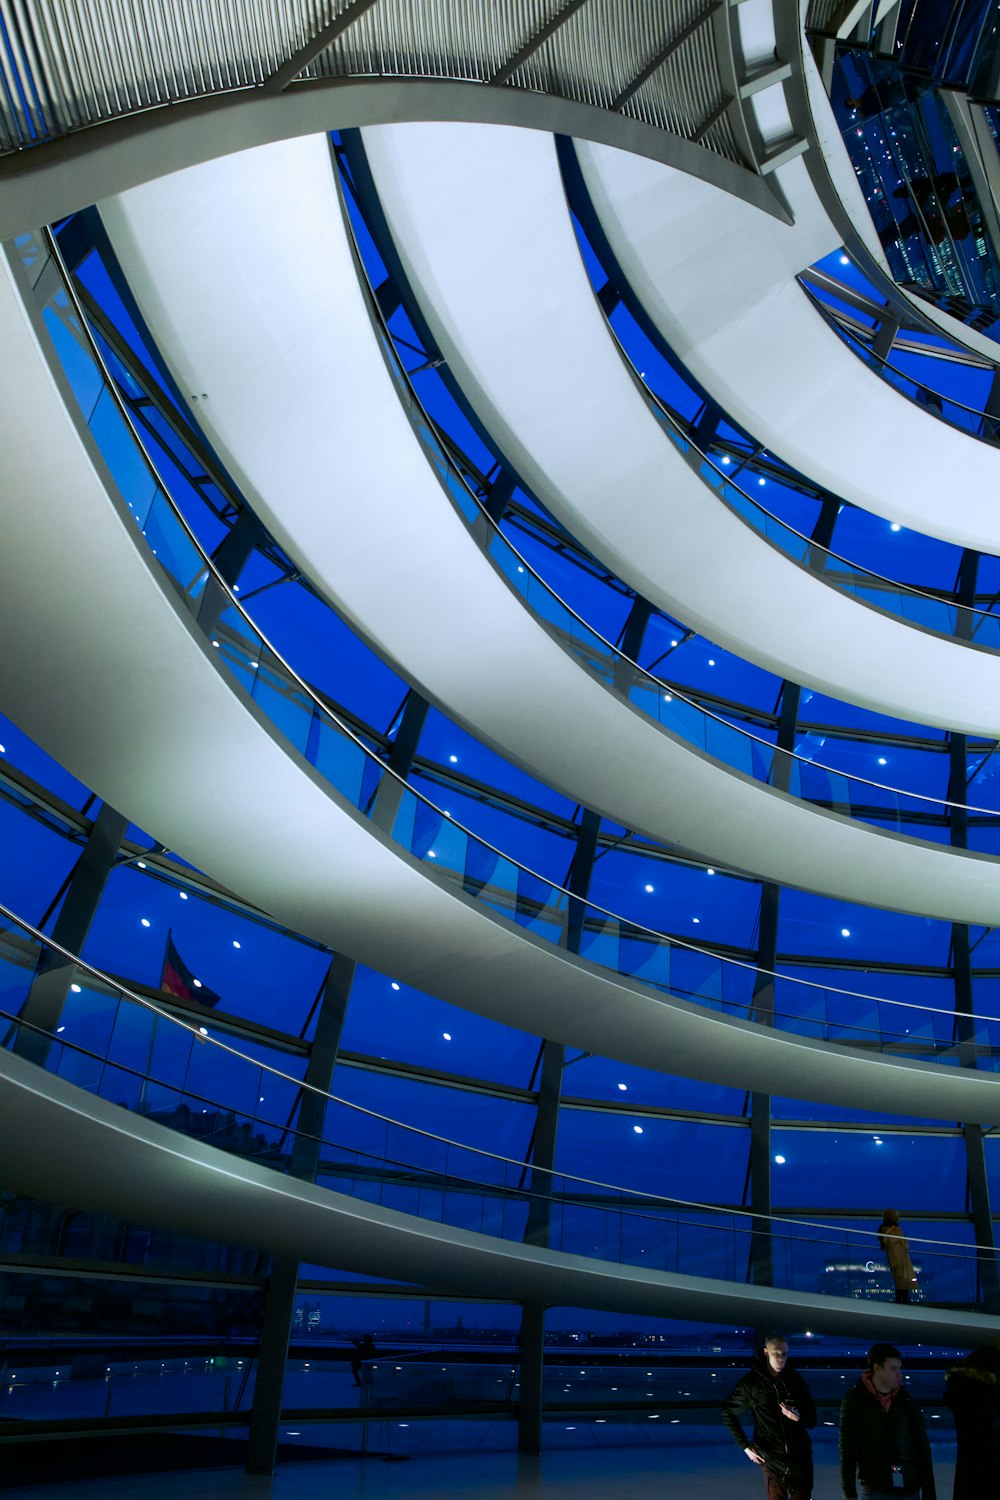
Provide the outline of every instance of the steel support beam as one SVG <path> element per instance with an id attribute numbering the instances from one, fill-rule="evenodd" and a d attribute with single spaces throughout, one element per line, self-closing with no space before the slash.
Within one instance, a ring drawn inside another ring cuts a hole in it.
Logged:
<path id="1" fill-rule="evenodd" d="M 274 1473 L 281 1416 L 282 1396 L 297 1289 L 299 1262 L 288 1257 L 274 1261 L 266 1289 L 253 1404 L 249 1427 L 246 1467 L 248 1473 L 268 1475 Z M 289 1167 L 290 1175 L 314 1182 L 320 1157 L 327 1102 L 323 1096 L 331 1087 L 349 998 L 356 971 L 356 962 L 336 953 L 328 971 L 304 1082 L 321 1093 L 303 1090 L 299 1106 L 297 1130 Z"/>
<path id="2" fill-rule="evenodd" d="M 105 803 L 95 819 L 69 882 L 52 934 L 53 940 L 72 953 L 81 954 L 128 824 L 128 819 Z M 53 949 L 43 949 L 20 1018 L 38 1031 L 20 1030 L 13 1048 L 20 1055 L 44 1068 L 61 1017 L 69 985 L 75 972 L 75 965 Z"/>
<path id="3" fill-rule="evenodd" d="M 507 82 L 540 47 L 574 14 L 585 4 L 588 0 L 568 0 L 563 8 L 544 25 L 487 80 L 492 85 L 501 85 Z"/>
<path id="4" fill-rule="evenodd" d="M 430 704 L 414 689 L 410 689 L 406 699 L 397 733 L 390 747 L 387 762 L 389 768 L 395 775 L 382 775 L 375 796 L 371 812 L 371 823 L 390 835 L 405 791 L 405 782 L 411 770 Z"/>
<path id="5" fill-rule="evenodd" d="M 525 1242 L 546 1247 L 550 1246 L 552 1181 L 566 1047 L 548 1040 L 543 1040 L 530 1181 L 533 1196 L 529 1203 L 525 1233 Z M 520 1452 L 537 1454 L 541 1449 L 544 1330 L 544 1306 L 533 1302 L 523 1304 L 520 1337 L 521 1384 L 518 1405 L 518 1447 Z M 571 953 L 579 954 L 587 896 L 590 886 L 600 830 L 600 815 L 584 808 L 577 837 L 577 845 L 566 883 L 571 893 L 563 944 Z"/>

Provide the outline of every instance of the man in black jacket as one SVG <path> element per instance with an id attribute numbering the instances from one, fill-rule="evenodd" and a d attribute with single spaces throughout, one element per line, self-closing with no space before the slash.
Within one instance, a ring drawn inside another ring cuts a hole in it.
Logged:
<path id="1" fill-rule="evenodd" d="M 806 1382 L 788 1362 L 788 1342 L 781 1334 L 771 1334 L 751 1370 L 739 1380 L 723 1405 L 723 1421 L 750 1460 L 764 1468 L 767 1500 L 811 1500 L 813 1479 L 812 1445 L 808 1430 L 816 1424 L 815 1406 Z M 738 1417 L 749 1409 L 753 1416 L 753 1439 L 749 1441 Z"/>
<path id="2" fill-rule="evenodd" d="M 856 1500 L 860 1490 L 861 1500 L 937 1500 L 930 1447 L 920 1407 L 903 1388 L 900 1352 L 890 1344 L 878 1343 L 869 1350 L 866 1369 L 860 1381 L 846 1396 L 842 1405 L 840 1429 L 841 1479 L 845 1500 Z"/>

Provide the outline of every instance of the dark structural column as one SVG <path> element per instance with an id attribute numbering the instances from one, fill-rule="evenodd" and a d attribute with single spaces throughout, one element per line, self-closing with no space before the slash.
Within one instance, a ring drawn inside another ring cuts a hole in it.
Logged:
<path id="1" fill-rule="evenodd" d="M 414 689 L 410 689 L 405 700 L 395 738 L 389 749 L 387 765 L 395 775 L 382 774 L 371 809 L 371 822 L 387 834 L 391 834 L 405 790 L 404 784 L 410 773 L 429 708 L 428 702 Z"/>
<path id="2" fill-rule="evenodd" d="M 966 1155 L 968 1203 L 977 1245 L 982 1246 L 978 1258 L 979 1289 L 986 1307 L 991 1311 L 1000 1308 L 1000 1289 L 982 1125 L 964 1122 L 962 1129 Z M 951 947 L 955 1012 L 955 1033 L 961 1066 L 976 1068 L 978 1064 L 975 1030 L 970 930 L 968 924 L 952 924 Z M 968 736 L 954 732 L 949 739 L 948 819 L 951 846 L 960 849 L 968 849 L 968 811 L 964 805 L 968 800 Z M 958 605 L 955 635 L 961 640 L 972 640 L 974 618 L 970 611 L 975 601 L 979 554 L 966 548 L 960 564 L 956 590 Z"/>
<path id="3" fill-rule="evenodd" d="M 243 509 L 213 555 L 213 561 L 226 584 L 231 586 L 237 582 L 244 567 L 264 534 L 264 528 L 258 519 L 248 509 Z M 195 617 L 200 628 L 206 635 L 214 630 L 221 616 L 231 601 L 226 591 L 220 585 L 213 575 L 209 573 L 204 591 L 198 604 Z"/>
<path id="4" fill-rule="evenodd" d="M 53 940 L 75 955 L 82 951 L 128 823 L 126 817 L 104 803 L 93 823 L 78 861 L 69 880 L 61 908 L 52 932 Z M 39 1032 L 20 1030 L 14 1051 L 43 1067 L 46 1063 L 51 1043 L 49 1038 L 58 1026 L 75 965 L 47 947 L 42 952 L 35 975 L 21 1014 L 24 1021 L 39 1028 Z"/>
<path id="5" fill-rule="evenodd" d="M 776 967 L 780 892 L 780 886 L 772 882 L 762 882 L 757 951 L 757 971 L 754 981 L 752 1019 L 760 1024 L 773 1026 L 775 1005 L 774 971 Z M 750 1098 L 750 1206 L 755 1214 L 768 1215 L 772 1214 L 771 1168 L 772 1156 L 770 1095 L 752 1091 Z M 785 680 L 782 687 L 778 716 L 777 735 L 771 783 L 777 790 L 787 791 L 791 784 L 792 761 L 790 754 L 794 747 L 801 692 L 799 685 Z M 750 1271 L 753 1283 L 770 1286 L 773 1281 L 772 1233 L 769 1223 L 755 1220 L 751 1236 Z"/>
<path id="6" fill-rule="evenodd" d="M 281 1402 L 297 1285 L 298 1261 L 281 1257 L 274 1261 L 265 1293 L 263 1319 L 253 1406 L 250 1421 L 246 1468 L 249 1473 L 270 1474 L 274 1471 L 281 1413 Z M 304 1082 L 321 1093 L 303 1090 L 289 1170 L 291 1175 L 312 1183 L 319 1165 L 326 1106 L 325 1094 L 330 1088 L 357 963 L 339 954 L 333 956 L 325 984 Z"/>
<path id="7" fill-rule="evenodd" d="M 564 1046 L 545 1039 L 542 1044 L 538 1099 L 532 1154 L 531 1188 L 524 1242 L 547 1247 L 550 1233 L 552 1181 L 565 1054 Z M 520 1387 L 518 1405 L 518 1448 L 521 1453 L 536 1454 L 541 1451 L 544 1356 L 544 1306 L 538 1302 L 523 1303 L 519 1341 Z M 597 847 L 601 819 L 597 813 L 584 808 L 577 836 L 577 843 L 566 884 L 570 894 L 562 944 L 571 952 L 579 954 L 584 927 L 587 899 Z"/>
<path id="8" fill-rule="evenodd" d="M 621 656 L 615 662 L 612 686 L 627 698 L 634 682 L 634 674 L 632 663 L 637 663 L 652 610 L 651 603 L 640 595 L 636 595 L 622 631 L 620 641 Z"/>

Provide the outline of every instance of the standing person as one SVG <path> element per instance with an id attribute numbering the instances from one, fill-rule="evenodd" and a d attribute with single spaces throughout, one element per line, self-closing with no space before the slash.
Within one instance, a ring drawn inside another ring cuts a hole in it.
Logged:
<path id="1" fill-rule="evenodd" d="M 750 1461 L 764 1468 L 767 1500 L 811 1500 L 813 1479 L 812 1445 L 808 1430 L 817 1423 L 814 1402 L 805 1380 L 788 1361 L 788 1342 L 781 1334 L 770 1334 L 751 1370 L 738 1381 L 722 1407 L 722 1420 Z M 748 1409 L 753 1415 L 753 1436 L 750 1442 L 739 1419 Z"/>
<path id="2" fill-rule="evenodd" d="M 953 1495 L 953 1500 L 980 1500 L 996 1492 L 1000 1478 L 1000 1347 L 989 1345 L 976 1349 L 962 1364 L 949 1369 L 944 1401 L 953 1411 L 958 1444 Z"/>
<path id="3" fill-rule="evenodd" d="M 355 1385 L 360 1387 L 362 1383 L 361 1374 L 363 1361 L 375 1357 L 377 1352 L 371 1333 L 366 1333 L 360 1340 L 352 1338 L 353 1350 L 350 1363 Z"/>
<path id="4" fill-rule="evenodd" d="M 845 1500 L 864 1500 L 937 1500 L 930 1448 L 921 1409 L 903 1388 L 900 1351 L 888 1344 L 878 1342 L 869 1351 L 865 1373 L 843 1401 L 840 1424 L 840 1451 L 841 1481 Z"/>
<path id="5" fill-rule="evenodd" d="M 916 1284 L 916 1277 L 910 1256 L 908 1243 L 900 1227 L 898 1210 L 886 1209 L 877 1232 L 880 1246 L 887 1259 L 894 1283 L 896 1303 L 909 1303 L 911 1292 Z"/>

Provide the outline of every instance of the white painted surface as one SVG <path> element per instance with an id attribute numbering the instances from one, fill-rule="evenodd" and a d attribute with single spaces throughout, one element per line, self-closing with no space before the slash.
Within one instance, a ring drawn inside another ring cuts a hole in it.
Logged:
<path id="1" fill-rule="evenodd" d="M 219 673 L 212 653 L 169 597 L 131 534 L 132 518 L 111 503 L 104 469 L 64 403 L 72 399 L 48 366 L 32 324 L 19 302 L 6 261 L 0 261 L 0 526 L 0 630 L 11 646 L 0 658 L 0 704 L 20 726 L 78 777 L 167 846 L 293 928 L 454 1003 L 599 1055 L 734 1086 L 889 1112 L 1000 1123 L 1000 1079 L 972 1072 L 856 1053 L 729 1019 L 685 1002 L 657 999 L 652 993 L 566 954 L 450 890 L 348 810 Z"/>
<path id="2" fill-rule="evenodd" d="M 152 333 L 182 390 L 200 393 L 197 416 L 259 515 L 296 562 L 430 695 L 477 734 L 569 796 L 668 843 L 698 850 L 708 859 L 833 895 L 941 916 L 975 908 L 982 920 L 1000 918 L 1000 863 L 897 836 L 810 807 L 721 767 L 630 708 L 586 672 L 537 622 L 473 542 L 417 441 L 376 342 L 335 198 L 327 142 L 321 137 L 248 152 L 150 184 L 102 206 L 105 223 Z M 950 657 L 999 673 L 1000 660 L 945 646 Z M 894 622 L 883 622 L 908 647 L 927 639 Z M 852 623 L 883 619 L 840 600 Z M 736 536 L 770 557 L 777 556 L 734 521 Z M 671 450 L 653 426 L 654 457 Z M 824 601 L 830 591 L 813 582 L 813 592 Z"/>
<path id="3" fill-rule="evenodd" d="M 572 533 L 636 588 L 690 626 L 780 675 L 869 708 L 919 722 L 995 734 L 999 717 L 1000 658 L 921 631 L 859 604 L 790 560 L 725 507 L 666 439 L 618 354 L 587 280 L 565 205 L 553 142 L 524 131 L 429 125 L 382 128 L 363 132 L 375 180 L 408 274 L 454 374 L 505 452 Z M 670 304 L 680 324 L 706 311 L 699 354 L 724 344 L 729 379 L 747 391 L 763 383 L 756 338 L 745 331 L 763 306 L 803 295 L 789 279 L 793 241 L 772 238 L 763 215 L 741 217 L 739 239 L 748 258 L 745 271 L 736 267 L 724 212 L 713 213 L 700 185 L 631 156 L 612 163 L 638 255 L 653 253 L 662 236 L 671 247 Z M 809 387 L 780 348 L 766 358 L 808 417 Z M 867 373 L 818 321 L 825 351 L 849 362 L 852 388 Z M 949 433 L 969 452 L 987 455 L 1000 479 L 1000 455 Z M 886 434 L 864 440 L 875 462 Z M 929 419 L 920 429 L 935 436 L 948 431 Z M 650 218 L 653 187 L 662 213 Z M 787 171 L 805 174 L 798 160 Z M 872 391 L 886 389 L 871 376 Z"/>
<path id="4" fill-rule="evenodd" d="M 1000 552 L 1000 452 L 926 413 L 870 370 L 827 326 L 793 278 L 841 243 L 816 196 L 803 158 L 776 173 L 796 216 L 794 228 L 776 222 L 684 175 L 624 153 L 580 142 L 576 145 L 585 181 L 615 254 L 641 302 L 670 345 L 695 376 L 754 437 L 819 484 L 886 519 L 981 551 Z M 823 149 L 843 202 L 884 261 L 842 141 L 834 128 Z"/>
<path id="5" fill-rule="evenodd" d="M 687 1318 L 723 1324 L 797 1322 L 828 1333 L 852 1329 L 860 1313 L 852 1300 L 671 1273 L 545 1249 L 453 1227 L 309 1184 L 197 1141 L 91 1094 L 0 1049 L 5 1128 L 0 1134 L 0 1169 L 7 1189 L 219 1241 L 246 1245 L 269 1254 L 478 1295 Z M 863 1307 L 867 1337 L 903 1337 L 973 1342 L 986 1338 L 991 1320 L 982 1315 L 883 1305 Z"/>

